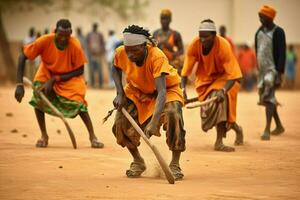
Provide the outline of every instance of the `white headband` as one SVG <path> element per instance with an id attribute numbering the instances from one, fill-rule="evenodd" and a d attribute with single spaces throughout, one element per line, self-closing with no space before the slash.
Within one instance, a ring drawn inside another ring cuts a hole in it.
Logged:
<path id="1" fill-rule="evenodd" d="M 124 41 L 124 45 L 127 46 L 134 46 L 142 44 L 146 42 L 147 42 L 147 40 L 146 36 L 140 34 L 136 34 L 125 32 L 124 34 L 123 32 Z"/>
<path id="2" fill-rule="evenodd" d="M 216 31 L 216 27 L 214 23 L 210 22 L 203 22 L 200 24 L 199 31 Z"/>

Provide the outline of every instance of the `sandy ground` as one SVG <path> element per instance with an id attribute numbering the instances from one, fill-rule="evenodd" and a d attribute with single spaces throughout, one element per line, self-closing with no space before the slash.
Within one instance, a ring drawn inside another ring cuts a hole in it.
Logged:
<path id="1" fill-rule="evenodd" d="M 35 148 L 35 143 L 40 134 L 32 107 L 28 103 L 32 93 L 28 87 L 23 101 L 20 105 L 13 99 L 14 87 L 0 87 L 0 199 L 7 200 L 16 199 L 25 200 L 42 199 L 46 200 L 59 199 L 77 200 L 90 199 L 153 199 L 157 200 L 174 199 L 207 199 L 211 200 L 264 199 L 300 199 L 300 122 L 299 117 L 300 109 L 299 102 L 300 92 L 290 92 L 280 91 L 277 96 L 284 106 L 278 109 L 287 132 L 281 136 L 272 137 L 270 141 L 260 141 L 260 135 L 265 126 L 264 108 L 256 106 L 257 97 L 256 93 L 240 93 L 238 105 L 238 122 L 244 127 L 245 145 L 237 148 L 235 153 L 213 152 L 213 144 L 215 140 L 215 129 L 205 133 L 200 129 L 199 109 L 190 110 L 184 109 L 187 149 L 182 155 L 181 164 L 185 174 L 184 180 L 170 186 L 164 178 L 161 171 L 152 153 L 143 142 L 140 149 L 147 165 L 147 170 L 140 179 L 128 179 L 124 174 L 131 160 L 128 152 L 117 145 L 111 131 L 113 116 L 105 125 L 100 124 L 102 119 L 111 107 L 115 91 L 89 90 L 87 94 L 89 109 L 97 136 L 105 143 L 105 149 L 93 149 L 89 148 L 88 134 L 80 118 L 68 120 L 75 133 L 79 149 L 72 150 L 71 143 L 63 123 L 57 118 L 50 116 L 46 118 L 48 132 L 50 137 L 48 148 L 44 149 Z M 151 138 L 169 163 L 170 154 L 165 143 L 165 135 L 160 138 Z M 234 134 L 230 131 L 224 143 L 232 145 L 234 141 Z M 190 88 L 189 94 L 195 94 Z"/>

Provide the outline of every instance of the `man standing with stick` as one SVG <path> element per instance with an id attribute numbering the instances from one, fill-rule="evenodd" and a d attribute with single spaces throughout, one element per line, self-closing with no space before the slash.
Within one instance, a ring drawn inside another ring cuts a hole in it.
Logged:
<path id="1" fill-rule="evenodd" d="M 91 145 L 94 148 L 101 148 L 104 146 L 95 136 L 91 120 L 87 110 L 87 103 L 84 98 L 86 90 L 86 85 L 83 77 L 84 65 L 86 61 L 83 51 L 78 40 L 71 36 L 72 30 L 70 20 L 62 19 L 57 22 L 56 26 L 55 33 L 48 34 L 41 37 L 29 45 L 25 46 L 19 58 L 17 77 L 17 85 L 15 93 L 15 98 L 20 103 L 24 95 L 23 77 L 25 65 L 25 61 L 28 59 L 32 60 L 41 55 L 41 63 L 34 79 L 34 89 L 39 92 L 34 92 L 32 99 L 29 103 L 35 108 L 35 112 L 42 136 L 36 143 L 36 147 L 48 147 L 48 136 L 45 124 L 45 112 L 52 115 L 57 115 L 41 98 L 38 93 L 43 90 L 50 101 L 65 117 L 74 118 L 79 114 L 88 129 Z"/>
<path id="2" fill-rule="evenodd" d="M 152 135 L 160 136 L 159 129 L 162 124 L 165 131 L 169 148 L 172 152 L 172 160 L 169 166 L 176 180 L 182 179 L 184 175 L 181 171 L 179 163 L 180 155 L 185 149 L 185 131 L 183 125 L 182 111 L 183 99 L 182 92 L 180 88 L 180 79 L 175 68 L 170 65 L 167 58 L 159 48 L 153 42 L 148 31 L 139 26 L 131 25 L 123 31 L 124 41 L 124 46 L 119 47 L 116 51 L 112 71 L 117 91 L 117 95 L 113 103 L 118 110 L 113 127 L 113 132 L 119 145 L 127 148 L 133 157 L 133 161 L 125 174 L 129 177 L 139 177 L 146 169 L 145 163 L 137 148 L 140 144 L 140 135 L 129 122 L 127 118 L 120 112 L 123 106 L 145 133 L 148 138 Z M 127 75 L 127 83 L 124 89 L 122 83 L 122 71 Z"/>
<path id="3" fill-rule="evenodd" d="M 235 145 L 239 145 L 243 144 L 243 135 L 241 127 L 236 124 L 236 111 L 237 93 L 240 87 L 239 81 L 242 76 L 239 66 L 228 42 L 223 38 L 216 35 L 216 28 L 214 22 L 208 19 L 201 22 L 199 30 L 199 37 L 195 38 L 188 48 L 187 54 L 184 62 L 184 66 L 181 74 L 182 78 L 182 86 L 184 95 L 187 100 L 186 89 L 187 78 L 192 72 L 192 70 L 196 62 L 198 63 L 197 67 L 195 85 L 199 101 L 208 100 L 212 98 L 217 98 L 214 102 L 205 105 L 201 107 L 202 128 L 205 132 L 215 126 L 217 130 L 217 137 L 214 149 L 218 151 L 230 152 L 236 150 L 232 147 L 226 146 L 223 143 L 223 137 L 226 137 L 226 132 L 232 128 L 236 133 L 236 138 Z"/>

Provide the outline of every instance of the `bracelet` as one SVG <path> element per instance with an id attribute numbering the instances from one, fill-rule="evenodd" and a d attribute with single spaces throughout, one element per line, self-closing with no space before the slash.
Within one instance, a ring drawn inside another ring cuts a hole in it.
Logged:
<path id="1" fill-rule="evenodd" d="M 21 83 L 16 83 L 16 86 L 23 86 L 25 84 Z"/>
<path id="2" fill-rule="evenodd" d="M 55 81 L 57 82 L 61 80 L 61 77 L 59 75 L 55 75 L 57 76 L 54 76 Z"/>

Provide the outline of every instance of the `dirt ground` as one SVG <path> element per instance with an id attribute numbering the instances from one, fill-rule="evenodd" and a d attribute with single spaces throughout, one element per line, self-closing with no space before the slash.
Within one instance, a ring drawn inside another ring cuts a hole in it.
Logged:
<path id="1" fill-rule="evenodd" d="M 184 180 L 171 185 L 165 180 L 154 156 L 147 146 L 143 142 L 140 149 L 147 165 L 147 170 L 140 179 L 128 179 L 125 175 L 125 171 L 129 166 L 131 159 L 128 152 L 117 145 L 111 131 L 113 116 L 103 126 L 101 120 L 112 106 L 115 91 L 103 90 L 88 90 L 87 99 L 91 116 L 97 136 L 105 143 L 105 149 L 91 149 L 88 139 L 88 133 L 79 117 L 68 120 L 76 135 L 78 146 L 77 151 L 72 149 L 71 143 L 63 123 L 57 118 L 50 116 L 46 118 L 48 132 L 50 137 L 48 148 L 39 149 L 34 146 L 40 134 L 32 107 L 28 103 L 32 91 L 26 87 L 26 93 L 22 103 L 18 104 L 14 99 L 14 87 L 0 87 L 0 199 L 6 200 L 63 199 L 71 200 L 122 199 L 164 200 L 169 199 L 189 199 L 230 200 L 244 199 L 249 200 L 272 199 L 300 199 L 300 122 L 299 118 L 300 108 L 299 104 L 300 92 L 279 91 L 277 95 L 283 106 L 278 109 L 286 130 L 282 136 L 272 137 L 270 141 L 260 141 L 260 135 L 265 125 L 264 108 L 256 106 L 257 98 L 257 93 L 240 93 L 238 105 L 238 122 L 243 126 L 245 138 L 245 146 L 237 147 L 235 153 L 216 152 L 212 150 L 215 139 L 215 129 L 205 133 L 201 130 L 199 114 L 199 109 L 188 110 L 184 108 L 187 150 L 182 154 L 181 165 L 185 175 Z M 171 155 L 165 143 L 165 135 L 159 138 L 151 138 L 152 142 L 157 146 L 165 158 L 169 163 Z M 234 132 L 229 132 L 224 144 L 232 145 L 234 141 Z M 189 89 L 188 94 L 194 95 L 193 89 Z"/>

